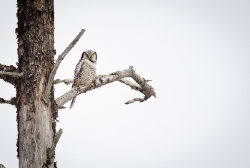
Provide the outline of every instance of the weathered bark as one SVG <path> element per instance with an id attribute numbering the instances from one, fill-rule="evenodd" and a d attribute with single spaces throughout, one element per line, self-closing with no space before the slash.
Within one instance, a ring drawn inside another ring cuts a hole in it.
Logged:
<path id="1" fill-rule="evenodd" d="M 38 168 L 47 167 L 51 168 L 56 167 L 53 160 L 48 160 L 47 152 L 53 144 L 53 140 L 55 133 L 55 121 L 57 114 L 57 110 L 53 93 L 53 85 L 51 88 L 50 98 L 47 105 L 45 105 L 42 99 L 42 94 L 48 81 L 49 76 L 54 64 L 54 0 L 17 0 L 17 8 L 18 26 L 16 30 L 18 41 L 18 57 L 19 63 L 18 68 L 18 72 L 23 74 L 23 78 L 18 78 L 17 93 L 17 111 L 18 133 L 17 149 L 19 160 L 19 168 Z"/>

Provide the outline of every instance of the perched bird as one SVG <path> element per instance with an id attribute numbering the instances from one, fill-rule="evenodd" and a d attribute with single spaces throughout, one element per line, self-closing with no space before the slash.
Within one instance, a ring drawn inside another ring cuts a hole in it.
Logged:
<path id="1" fill-rule="evenodd" d="M 79 90 L 81 86 L 83 86 L 88 87 L 91 83 L 95 77 L 96 73 L 96 66 L 97 58 L 97 54 L 95 51 L 89 50 L 87 50 L 82 53 L 81 58 L 76 66 L 74 73 L 74 80 L 72 86 L 72 88 L 75 87 Z M 71 102 L 70 109 L 72 108 L 75 102 L 76 98 L 77 97 L 74 97 Z"/>

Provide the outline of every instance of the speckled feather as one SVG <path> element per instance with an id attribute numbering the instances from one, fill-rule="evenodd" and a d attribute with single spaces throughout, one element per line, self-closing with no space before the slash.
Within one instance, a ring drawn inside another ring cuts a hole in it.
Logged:
<path id="1" fill-rule="evenodd" d="M 78 90 L 80 86 L 83 86 L 88 87 L 91 83 L 95 77 L 96 73 L 96 56 L 97 58 L 96 52 L 95 52 L 91 50 L 88 50 L 83 53 L 84 57 L 80 59 L 75 69 L 74 74 L 74 79 L 72 87 L 76 87 Z M 75 102 L 76 98 L 77 97 L 74 97 L 71 102 L 70 109 L 72 108 Z M 94 57 L 94 63 L 91 56 L 93 55 Z M 90 55 L 90 59 L 89 57 Z"/>

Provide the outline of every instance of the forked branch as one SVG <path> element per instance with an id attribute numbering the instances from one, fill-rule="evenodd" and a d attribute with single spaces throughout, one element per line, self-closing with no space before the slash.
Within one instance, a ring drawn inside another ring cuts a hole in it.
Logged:
<path id="1" fill-rule="evenodd" d="M 75 88 L 73 88 L 55 100 L 58 106 L 59 107 L 63 106 L 63 105 L 74 97 L 78 95 L 102 86 L 111 83 L 115 81 L 119 81 L 129 86 L 133 89 L 139 91 L 144 94 L 144 98 L 136 98 L 125 103 L 127 104 L 132 103 L 136 101 L 138 101 L 142 102 L 148 99 L 152 96 L 156 97 L 154 90 L 151 86 L 147 84 L 147 82 L 148 81 L 136 74 L 131 65 L 129 69 L 112 73 L 109 75 L 100 75 L 92 82 L 91 86 L 87 87 L 82 87 L 78 90 Z M 129 81 L 123 78 L 130 77 L 134 79 L 138 84 L 138 85 Z M 64 80 L 58 80 L 57 82 L 61 81 L 59 82 L 64 82 Z"/>
<path id="2" fill-rule="evenodd" d="M 64 51 L 58 58 L 50 74 L 48 82 L 45 90 L 43 95 L 43 99 L 46 104 L 47 104 L 51 89 L 52 85 L 53 84 L 55 75 L 58 68 L 61 62 L 65 57 L 67 54 L 74 46 L 79 40 L 85 31 L 83 28 L 81 31 L 76 37 L 69 45 Z"/>

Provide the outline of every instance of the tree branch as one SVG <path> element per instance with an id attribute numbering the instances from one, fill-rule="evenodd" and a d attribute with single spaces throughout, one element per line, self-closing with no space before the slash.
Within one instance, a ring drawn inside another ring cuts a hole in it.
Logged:
<path id="1" fill-rule="evenodd" d="M 0 64 L 0 79 L 3 79 L 4 81 L 9 83 L 15 86 L 17 86 L 17 80 L 18 80 L 17 78 L 22 76 L 22 73 L 18 73 L 18 72 L 17 68 L 12 65 L 9 66 Z"/>
<path id="2" fill-rule="evenodd" d="M 54 155 L 56 146 L 63 132 L 61 128 L 55 135 L 52 146 L 51 147 L 48 152 L 48 158 L 49 160 L 52 159 L 53 155 Z"/>
<path id="3" fill-rule="evenodd" d="M 50 74 L 50 76 L 45 90 L 43 95 L 43 99 L 46 104 L 47 104 L 49 96 L 51 89 L 51 87 L 53 83 L 56 72 L 61 62 L 65 57 L 67 54 L 74 46 L 79 40 L 85 31 L 83 28 L 81 31 L 76 37 L 69 45 L 64 51 L 58 58 Z"/>
<path id="4" fill-rule="evenodd" d="M 139 74 L 134 73 L 136 72 L 134 70 L 133 73 L 131 77 L 139 84 L 144 92 L 145 97 L 143 98 L 146 100 L 152 96 L 154 96 L 156 99 L 156 92 L 155 94 L 154 90 L 151 86 L 146 83 L 152 80 L 146 80 L 138 75 Z M 130 68 L 132 68 L 131 66 Z"/>
<path id="5" fill-rule="evenodd" d="M 0 103 L 2 104 L 6 103 L 4 104 L 10 104 L 15 106 L 16 104 L 16 98 L 14 97 L 9 100 L 6 100 L 2 98 L 0 98 Z"/>
<path id="6" fill-rule="evenodd" d="M 138 85 L 137 84 L 125 79 L 119 79 L 121 80 L 117 80 L 122 83 L 123 83 L 128 86 L 132 88 L 130 89 L 133 89 L 140 92 L 144 94 L 144 93 L 140 86 Z"/>
<path id="7" fill-rule="evenodd" d="M 135 98 L 132 100 L 130 100 L 125 103 L 126 104 L 130 104 L 137 101 L 142 102 L 146 100 L 145 98 Z"/>
<path id="8" fill-rule="evenodd" d="M 73 88 L 55 100 L 59 108 L 74 97 L 78 95 L 102 86 L 111 83 L 115 81 L 119 81 L 129 86 L 133 89 L 139 91 L 144 94 L 144 98 L 138 98 L 131 100 L 125 103 L 127 104 L 134 103 L 132 102 L 138 101 L 142 102 L 148 99 L 152 96 L 156 97 L 154 90 L 151 86 L 146 83 L 147 81 L 143 78 L 136 74 L 132 67 L 129 67 L 129 69 L 112 73 L 109 75 L 100 75 L 96 77 L 96 78 L 89 87 L 80 87 L 80 91 L 75 88 Z M 127 78 L 125 77 L 130 77 L 134 79 L 139 85 L 133 83 L 127 80 L 126 80 L 122 78 Z M 64 82 L 64 79 L 59 81 Z M 66 80 L 69 81 L 71 80 Z"/>
<path id="9" fill-rule="evenodd" d="M 118 81 L 125 84 L 126 85 L 131 87 L 131 89 L 133 89 L 137 91 L 142 92 L 144 94 L 142 89 L 141 89 L 139 85 L 137 85 L 137 84 L 125 79 L 122 79 L 118 80 Z M 67 85 L 71 84 L 72 82 L 73 84 L 73 79 L 58 79 L 54 80 L 53 84 L 56 84 L 63 83 Z M 96 78 L 97 79 L 102 77 L 106 75 L 97 75 Z"/>
<path id="10" fill-rule="evenodd" d="M 73 84 L 73 79 L 66 79 L 60 80 L 62 79 L 58 79 L 54 80 L 53 84 L 64 83 L 67 85 L 71 84 L 72 82 Z"/>
<path id="11" fill-rule="evenodd" d="M 23 75 L 23 73 L 19 73 L 11 72 L 0 71 L 0 75 L 11 76 L 15 78 L 22 77 Z"/>

